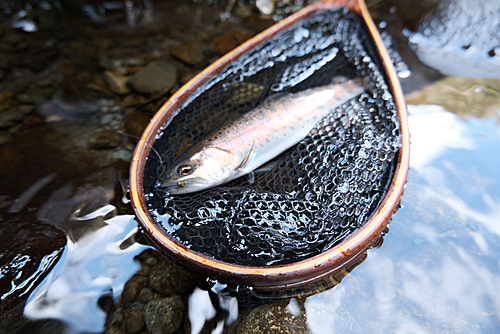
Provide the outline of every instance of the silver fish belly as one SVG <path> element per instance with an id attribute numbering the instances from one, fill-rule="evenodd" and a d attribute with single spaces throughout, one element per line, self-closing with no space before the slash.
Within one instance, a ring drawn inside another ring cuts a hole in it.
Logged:
<path id="1" fill-rule="evenodd" d="M 176 163 L 169 169 L 162 182 L 160 187 L 172 194 L 185 194 L 210 188 L 225 183 L 250 172 L 274 158 L 306 137 L 318 122 L 337 107 L 362 93 L 364 89 L 360 79 L 356 79 L 337 84 L 332 84 L 306 90 L 298 93 L 269 98 L 256 108 L 215 132 L 183 153 Z"/>

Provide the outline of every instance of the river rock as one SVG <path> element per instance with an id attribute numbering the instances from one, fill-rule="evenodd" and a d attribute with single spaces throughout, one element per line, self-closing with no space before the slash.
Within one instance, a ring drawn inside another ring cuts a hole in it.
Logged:
<path id="1" fill-rule="evenodd" d="M 190 293 L 199 280 L 194 276 L 167 259 L 162 259 L 157 265 L 152 268 L 149 278 L 149 286 L 155 291 L 165 295 L 180 294 L 185 294 Z"/>
<path id="2" fill-rule="evenodd" d="M 0 145 L 2 145 L 12 140 L 13 138 L 11 134 L 9 132 L 5 131 L 0 131 Z"/>
<path id="3" fill-rule="evenodd" d="M 137 300 L 142 303 L 147 304 L 150 300 L 162 298 L 163 297 L 159 294 L 152 291 L 151 289 L 147 288 L 143 288 L 140 292 L 138 297 Z"/>
<path id="4" fill-rule="evenodd" d="M 133 89 L 139 92 L 147 94 L 155 95 L 168 90 L 173 87 L 177 79 L 177 75 L 175 66 L 169 63 L 162 61 L 155 61 L 146 66 L 143 70 L 136 72 L 130 79 L 128 83 Z"/>
<path id="5" fill-rule="evenodd" d="M 0 114 L 0 129 L 3 129 L 8 128 L 13 126 L 19 122 L 23 119 L 24 115 L 17 110 L 7 110 L 5 111 L 1 111 Z"/>
<path id="6" fill-rule="evenodd" d="M 29 127 L 32 127 L 37 126 L 43 124 L 44 120 L 40 116 L 36 115 L 29 115 L 23 118 L 23 124 Z"/>
<path id="7" fill-rule="evenodd" d="M 184 306 L 181 296 L 176 295 L 162 299 L 152 300 L 147 304 L 145 312 L 145 320 L 146 326 L 150 334 L 170 334 L 176 332 L 181 326 L 184 315 Z"/>
<path id="8" fill-rule="evenodd" d="M 173 56 L 191 65 L 194 65 L 203 61 L 204 60 L 203 49 L 203 45 L 196 41 L 186 41 L 172 48 L 171 52 L 172 56 Z"/>
<path id="9" fill-rule="evenodd" d="M 104 73 L 106 81 L 109 87 L 113 92 L 117 94 L 124 95 L 130 93 L 130 91 L 128 87 L 127 88 L 127 83 L 129 79 L 125 76 L 115 71 L 105 71 Z"/>
<path id="10" fill-rule="evenodd" d="M 14 93 L 11 91 L 4 91 L 0 92 L 0 108 L 5 107 L 5 108 L 9 107 L 12 103 L 13 101 Z"/>
<path id="11" fill-rule="evenodd" d="M 142 330 L 145 326 L 145 306 L 139 303 L 135 303 L 129 307 L 131 308 L 126 309 L 124 312 L 125 325 L 128 333 L 133 334 L 137 333 Z"/>
<path id="12" fill-rule="evenodd" d="M 131 112 L 125 117 L 124 122 L 125 129 L 130 139 L 133 143 L 137 143 L 150 121 L 150 116 L 141 113 L 135 112 Z"/>
<path id="13" fill-rule="evenodd" d="M 34 86 L 29 88 L 28 88 L 25 92 L 21 93 L 16 96 L 18 101 L 22 103 L 37 104 L 41 103 L 47 100 L 49 96 L 53 93 L 53 89 L 51 87 L 43 88 L 42 88 Z"/>
<path id="14" fill-rule="evenodd" d="M 216 52 L 221 55 L 225 54 L 232 50 L 253 36 L 251 33 L 235 30 L 233 31 L 229 31 L 222 34 L 214 38 L 211 44 L 211 48 Z"/>
<path id="15" fill-rule="evenodd" d="M 144 96 L 137 94 L 129 94 L 131 95 L 127 95 L 123 100 L 121 106 L 124 108 L 130 107 L 142 104 L 146 102 L 147 100 Z"/>
<path id="16" fill-rule="evenodd" d="M 305 315 L 302 314 L 297 316 L 292 314 L 287 306 L 282 303 L 276 303 L 259 306 L 253 309 L 241 322 L 238 327 L 237 334 L 256 334 L 260 333 L 279 334 L 287 334 L 298 333 L 305 334 L 310 333 Z"/>
<path id="17" fill-rule="evenodd" d="M 139 276 L 134 276 L 124 285 L 124 289 L 122 295 L 122 303 L 126 306 L 136 301 L 142 288 L 146 286 L 147 282 L 147 278 Z"/>
<path id="18" fill-rule="evenodd" d="M 6 69 L 10 67 L 10 64 L 8 55 L 2 52 L 0 52 L 0 69 Z"/>
<path id="19" fill-rule="evenodd" d="M 12 45 L 16 45 L 24 41 L 24 36 L 21 34 L 14 32 L 10 32 L 6 34 L 3 37 L 3 41 L 4 41 Z"/>
<path id="20" fill-rule="evenodd" d="M 116 147 L 120 144 L 121 140 L 121 135 L 118 131 L 114 130 L 104 130 L 97 133 L 91 137 L 89 142 L 91 147 L 97 149 L 111 149 Z"/>

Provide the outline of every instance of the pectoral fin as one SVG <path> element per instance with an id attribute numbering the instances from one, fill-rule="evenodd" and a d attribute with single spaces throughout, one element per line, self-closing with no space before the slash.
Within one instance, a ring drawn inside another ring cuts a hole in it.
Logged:
<path id="1" fill-rule="evenodd" d="M 252 154 L 254 148 L 255 140 L 254 140 L 250 149 L 246 156 L 243 159 L 240 164 L 236 167 L 236 171 L 240 171 L 246 168 L 248 165 L 250 161 Z"/>

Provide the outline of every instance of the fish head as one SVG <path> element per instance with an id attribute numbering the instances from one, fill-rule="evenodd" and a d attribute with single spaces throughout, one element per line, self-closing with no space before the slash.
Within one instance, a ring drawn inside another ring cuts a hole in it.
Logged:
<path id="1" fill-rule="evenodd" d="M 160 186 L 172 195 L 192 193 L 210 188 L 225 182 L 236 168 L 237 163 L 235 155 L 227 150 L 215 147 L 206 147 L 192 154 L 189 151 L 180 158 L 178 162 L 168 170 Z"/>

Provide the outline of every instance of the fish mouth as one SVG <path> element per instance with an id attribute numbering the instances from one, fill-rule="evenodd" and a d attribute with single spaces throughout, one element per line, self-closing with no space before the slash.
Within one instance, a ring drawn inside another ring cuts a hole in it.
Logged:
<path id="1" fill-rule="evenodd" d="M 189 188 L 195 185 L 198 178 L 194 177 L 188 177 L 180 179 L 173 179 L 167 176 L 163 181 L 158 187 L 172 194 L 180 194 L 194 191 Z"/>

